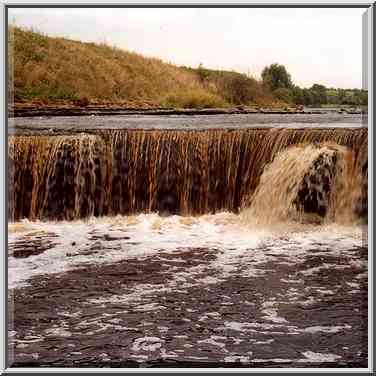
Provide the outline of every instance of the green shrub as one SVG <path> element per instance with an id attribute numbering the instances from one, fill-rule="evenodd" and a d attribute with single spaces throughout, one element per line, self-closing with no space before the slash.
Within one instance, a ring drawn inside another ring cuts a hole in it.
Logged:
<path id="1" fill-rule="evenodd" d="M 274 89 L 273 93 L 277 99 L 278 99 L 286 103 L 291 103 L 293 99 L 292 94 L 290 90 L 286 88 L 279 88 L 275 90 Z"/>

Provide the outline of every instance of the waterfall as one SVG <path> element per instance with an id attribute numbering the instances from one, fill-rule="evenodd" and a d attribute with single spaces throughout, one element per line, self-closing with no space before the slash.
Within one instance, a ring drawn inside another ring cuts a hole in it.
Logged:
<path id="1" fill-rule="evenodd" d="M 293 221 L 301 223 L 321 223 L 325 221 L 341 223 L 353 223 L 364 214 L 358 209 L 363 205 L 362 188 L 362 170 L 357 165 L 354 151 L 349 148 L 331 143 L 321 144 L 301 144 L 281 151 L 264 169 L 258 186 L 249 199 L 249 206 L 244 208 L 242 216 L 246 222 L 256 224 L 269 224 Z"/>
<path id="2" fill-rule="evenodd" d="M 9 167 L 9 220 L 19 220 L 26 217 L 32 220 L 42 219 L 69 220 L 95 216 L 157 212 L 171 214 L 192 215 L 217 212 L 225 210 L 235 212 L 248 208 L 256 213 L 264 210 L 254 200 L 275 200 L 279 191 L 287 188 L 273 172 L 283 168 L 286 175 L 293 175 L 296 182 L 305 178 L 309 166 L 321 155 L 336 159 L 336 170 L 348 168 L 348 177 L 356 170 L 357 179 L 343 183 L 354 186 L 355 196 L 359 197 L 359 184 L 363 195 L 367 187 L 367 129 L 266 129 L 255 129 L 231 130 L 180 131 L 172 130 L 104 130 L 91 134 L 83 133 L 71 135 L 31 136 L 11 136 L 8 143 Z M 321 199 L 331 200 L 343 194 L 343 190 Z M 294 191 L 283 204 L 292 207 Z M 279 208 L 280 214 L 292 211 Z M 362 212 L 361 203 L 359 208 L 353 210 Z M 344 164 L 337 160 L 349 160 Z"/>

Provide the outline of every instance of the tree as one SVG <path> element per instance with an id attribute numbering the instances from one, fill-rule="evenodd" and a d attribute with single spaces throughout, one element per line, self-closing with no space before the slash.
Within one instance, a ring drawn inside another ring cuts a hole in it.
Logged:
<path id="1" fill-rule="evenodd" d="M 318 84 L 313 84 L 311 88 L 311 90 L 317 91 L 320 92 L 326 92 L 326 87 L 324 85 Z"/>
<path id="2" fill-rule="evenodd" d="M 197 72 L 199 79 L 199 80 L 201 83 L 205 83 L 208 80 L 209 76 L 209 71 L 206 69 L 204 67 L 202 63 L 200 63 L 198 69 L 197 67 Z"/>
<path id="3" fill-rule="evenodd" d="M 313 103 L 313 98 L 310 90 L 308 89 L 304 89 L 302 90 L 303 98 L 303 104 L 307 106 L 312 105 Z"/>
<path id="4" fill-rule="evenodd" d="M 293 100 L 292 94 L 290 90 L 286 88 L 277 88 L 273 93 L 278 99 L 286 103 L 291 103 Z"/>
<path id="5" fill-rule="evenodd" d="M 313 104 L 315 105 L 319 105 L 326 104 L 328 100 L 327 97 L 327 90 L 325 86 L 323 85 L 318 84 L 314 84 L 310 89 L 313 99 Z"/>
<path id="6" fill-rule="evenodd" d="M 262 77 L 263 83 L 269 90 L 273 91 L 277 89 L 284 88 L 288 89 L 292 88 L 292 84 L 291 77 L 284 66 L 279 64 L 274 63 L 269 66 L 265 67 L 262 73 Z"/>
<path id="7" fill-rule="evenodd" d="M 361 105 L 366 106 L 368 105 L 368 92 L 364 90 L 362 90 L 360 95 L 361 101 Z"/>
<path id="8" fill-rule="evenodd" d="M 339 103 L 343 105 L 346 100 L 346 91 L 344 89 L 340 89 L 339 87 L 338 91 L 338 95 Z"/>
<path id="9" fill-rule="evenodd" d="M 292 90 L 292 101 L 297 105 L 304 105 L 304 95 L 303 91 L 300 87 L 296 86 L 294 86 Z"/>
<path id="10" fill-rule="evenodd" d="M 327 103 L 333 105 L 338 105 L 339 103 L 338 93 L 336 89 L 328 89 L 326 93 L 327 93 Z"/>
<path id="11" fill-rule="evenodd" d="M 248 104 L 255 99 L 257 88 L 257 82 L 252 78 L 246 76 L 245 74 L 234 73 L 226 79 L 224 84 L 225 88 L 224 92 L 226 100 L 230 103 L 238 105 L 244 104 Z"/>

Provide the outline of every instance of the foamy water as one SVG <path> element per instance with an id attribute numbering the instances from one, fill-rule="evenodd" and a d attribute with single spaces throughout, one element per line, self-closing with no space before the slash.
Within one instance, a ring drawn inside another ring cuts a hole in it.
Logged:
<path id="1" fill-rule="evenodd" d="M 256 266 L 272 260 L 278 255 L 288 255 L 287 262 L 295 263 L 311 249 L 315 249 L 315 252 L 322 250 L 323 254 L 337 254 L 364 245 L 364 234 L 361 227 L 353 226 L 341 226 L 333 224 L 324 226 L 303 225 L 283 226 L 283 231 L 270 227 L 248 227 L 237 214 L 219 213 L 214 215 L 207 215 L 196 217 L 186 217 L 176 216 L 162 217 L 156 214 L 143 214 L 136 216 L 125 216 L 93 218 L 87 221 L 41 222 L 24 221 L 9 224 L 9 245 L 22 241 L 32 242 L 39 239 L 49 239 L 54 243 L 51 248 L 40 254 L 24 258 L 14 258 L 10 249 L 8 261 L 8 283 L 10 288 L 24 286 L 32 277 L 42 274 L 58 273 L 98 263 L 110 263 L 133 258 L 146 258 L 161 251 L 173 253 L 178 258 L 182 249 L 193 248 L 215 249 L 220 254 L 212 263 L 212 267 L 218 269 L 218 278 L 226 277 L 226 273 L 231 272 L 240 258 L 246 257 L 248 264 L 247 273 L 254 276 L 259 272 Z"/>

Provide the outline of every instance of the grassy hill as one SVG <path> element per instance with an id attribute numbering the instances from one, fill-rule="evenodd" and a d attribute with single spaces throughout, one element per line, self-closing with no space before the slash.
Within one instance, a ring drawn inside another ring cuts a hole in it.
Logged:
<path id="1" fill-rule="evenodd" d="M 69 103 L 90 104 L 115 104 L 145 106 L 156 106 L 190 108 L 220 107 L 255 104 L 267 106 L 282 104 L 263 88 L 260 82 L 245 75 L 235 72 L 209 70 L 202 67 L 196 68 L 178 67 L 155 58 L 150 58 L 103 44 L 86 43 L 60 38 L 53 38 L 36 32 L 11 26 L 9 34 L 9 74 L 11 78 L 10 87 L 14 94 L 15 102 L 47 104 Z"/>

